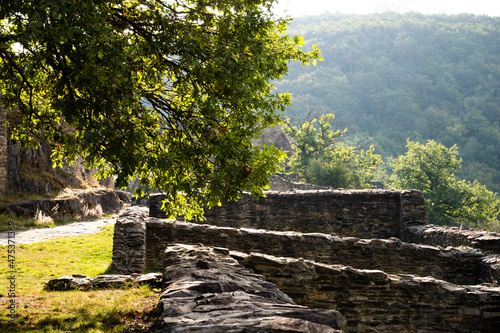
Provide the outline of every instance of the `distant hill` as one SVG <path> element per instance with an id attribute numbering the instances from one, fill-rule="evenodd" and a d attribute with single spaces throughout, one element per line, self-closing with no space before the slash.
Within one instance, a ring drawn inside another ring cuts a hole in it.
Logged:
<path id="1" fill-rule="evenodd" d="M 334 113 L 337 119 L 352 129 L 357 128 L 357 136 L 371 136 L 377 152 L 386 160 L 391 156 L 396 157 L 404 153 L 407 138 L 424 143 L 431 138 L 449 147 L 456 144 L 463 159 L 463 167 L 458 176 L 471 181 L 476 179 L 495 192 L 500 191 L 500 18 L 469 15 L 446 16 L 436 15 L 384 13 L 369 15 L 350 15 L 332 14 L 294 19 L 289 30 L 291 35 L 305 36 L 306 48 L 315 43 L 322 51 L 324 61 L 315 66 L 302 67 L 299 63 L 291 64 L 288 78 L 275 84 L 280 92 L 290 92 L 293 97 L 292 105 L 287 109 L 287 115 L 305 114 L 311 105 L 325 113 Z"/>

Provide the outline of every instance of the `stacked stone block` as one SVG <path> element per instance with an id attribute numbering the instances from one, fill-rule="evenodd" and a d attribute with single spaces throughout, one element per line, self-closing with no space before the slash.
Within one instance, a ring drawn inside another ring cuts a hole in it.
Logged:
<path id="1" fill-rule="evenodd" d="M 414 190 L 404 191 L 376 190 L 316 190 L 312 191 L 273 192 L 266 193 L 266 197 L 256 199 L 249 196 L 243 197 L 237 202 L 230 202 L 206 211 L 204 223 L 225 227 L 262 229 L 284 231 L 296 231 L 306 233 L 334 233 L 341 236 L 354 236 L 362 238 L 380 238 L 401 237 L 406 225 L 428 224 L 423 193 Z M 160 208 L 163 196 L 151 196 L 150 203 L 150 216 L 162 218 L 166 215 Z"/>
<path id="2" fill-rule="evenodd" d="M 379 269 L 390 273 L 415 274 L 422 276 L 431 276 L 459 284 L 477 284 L 480 280 L 480 271 L 484 255 L 479 252 L 464 248 L 441 248 L 402 242 L 398 239 L 373 239 L 367 240 L 351 237 L 341 237 L 316 233 L 307 234 L 295 232 L 283 232 L 252 229 L 240 229 L 197 224 L 152 218 L 148 218 L 145 222 L 146 232 L 145 240 L 146 244 L 146 270 L 161 271 L 163 267 L 163 252 L 165 248 L 173 244 L 203 244 L 209 246 L 223 247 L 248 253 L 256 252 L 285 257 L 302 258 L 328 264 L 340 264 L 352 266 L 361 269 Z"/>
<path id="3" fill-rule="evenodd" d="M 430 225 L 416 225 L 406 228 L 405 233 L 405 240 L 416 243 L 423 244 L 459 247 L 461 246 L 475 248 L 485 252 L 487 251 L 496 254 L 500 254 L 500 234 L 498 233 L 464 227 L 454 227 Z"/>
<path id="4" fill-rule="evenodd" d="M 445 332 L 453 333 L 488 332 L 497 332 L 500 325 L 500 287 L 488 285 L 465 286 L 453 284 L 430 277 L 421 277 L 413 275 L 393 275 L 377 270 L 362 270 L 340 265 L 327 265 L 301 259 L 287 258 L 278 258 L 264 254 L 254 253 L 247 255 L 240 253 L 232 253 L 244 266 L 264 275 L 265 279 L 273 283 L 299 304 L 314 308 L 337 309 L 347 320 L 345 332 Z"/>
<path id="5" fill-rule="evenodd" d="M 141 207 L 136 207 L 126 211 L 120 215 L 115 224 L 113 243 L 112 270 L 124 274 L 143 273 L 146 268 L 146 225 L 145 221 L 148 215 L 148 209 Z"/>

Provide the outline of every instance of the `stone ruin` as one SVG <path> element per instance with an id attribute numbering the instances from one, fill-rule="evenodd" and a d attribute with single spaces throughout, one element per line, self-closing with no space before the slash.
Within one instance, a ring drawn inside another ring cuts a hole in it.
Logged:
<path id="1" fill-rule="evenodd" d="M 163 272 L 163 290 L 158 308 L 159 316 L 155 329 L 159 332 L 197 331 L 224 332 L 497 332 L 500 325 L 500 263 L 498 255 L 500 235 L 479 230 L 432 226 L 428 222 L 422 193 L 417 191 L 361 190 L 312 190 L 304 191 L 269 192 L 265 198 L 256 199 L 249 197 L 208 210 L 202 223 L 168 220 L 160 209 L 162 196 L 151 197 L 149 207 L 135 207 L 124 212 L 115 225 L 112 268 L 123 274 L 138 274 L 146 272 Z"/>

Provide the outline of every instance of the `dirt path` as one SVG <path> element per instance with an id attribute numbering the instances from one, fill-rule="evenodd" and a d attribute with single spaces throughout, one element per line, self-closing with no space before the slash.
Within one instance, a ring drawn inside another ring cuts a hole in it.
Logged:
<path id="1" fill-rule="evenodd" d="M 112 218 L 89 222 L 77 222 L 52 228 L 27 230 L 28 231 L 21 231 L 15 232 L 15 238 L 9 238 L 15 241 L 16 244 L 28 244 L 36 242 L 40 242 L 50 240 L 57 237 L 70 236 L 84 235 L 98 233 L 103 226 L 115 224 L 117 218 Z M 0 232 L 0 245 L 7 245 L 8 241 L 8 232 Z"/>

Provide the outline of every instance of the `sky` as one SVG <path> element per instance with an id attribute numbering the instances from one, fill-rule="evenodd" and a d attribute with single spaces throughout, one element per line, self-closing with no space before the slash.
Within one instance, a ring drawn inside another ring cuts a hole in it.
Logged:
<path id="1" fill-rule="evenodd" d="M 496 0 L 395 0 L 277 0 L 279 1 L 275 8 L 275 12 L 280 14 L 284 12 L 290 16 L 294 17 L 298 17 L 306 15 L 317 15 L 326 12 L 337 13 L 335 12 L 346 13 L 364 14 L 371 13 L 378 13 L 388 11 L 394 11 L 402 13 L 412 11 L 428 14 L 451 14 L 470 13 L 478 15 L 500 16 L 500 1 Z"/>

